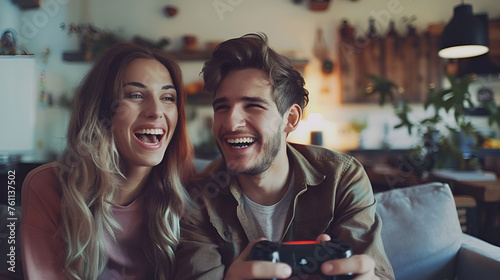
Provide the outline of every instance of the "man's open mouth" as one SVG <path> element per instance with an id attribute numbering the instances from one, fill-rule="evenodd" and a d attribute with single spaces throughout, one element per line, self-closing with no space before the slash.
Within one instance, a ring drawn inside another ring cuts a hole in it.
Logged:
<path id="1" fill-rule="evenodd" d="M 227 143 L 236 148 L 245 148 L 255 143 L 257 141 L 253 138 L 249 137 L 245 137 L 241 138 L 236 138 L 226 139 Z"/>
<path id="2" fill-rule="evenodd" d="M 163 129 L 140 129 L 135 131 L 134 132 L 135 136 L 142 142 L 146 144 L 155 144 L 159 143 L 164 133 Z"/>

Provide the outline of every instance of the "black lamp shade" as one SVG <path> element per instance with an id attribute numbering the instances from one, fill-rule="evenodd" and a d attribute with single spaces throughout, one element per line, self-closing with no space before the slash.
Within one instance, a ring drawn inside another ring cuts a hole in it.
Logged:
<path id="1" fill-rule="evenodd" d="M 454 7 L 454 16 L 445 28 L 442 34 L 440 51 L 438 53 L 439 56 L 445 58 L 461 58 L 477 56 L 487 53 L 489 51 L 488 44 L 488 35 L 486 31 L 486 27 L 473 14 L 471 5 L 465 4 Z"/>

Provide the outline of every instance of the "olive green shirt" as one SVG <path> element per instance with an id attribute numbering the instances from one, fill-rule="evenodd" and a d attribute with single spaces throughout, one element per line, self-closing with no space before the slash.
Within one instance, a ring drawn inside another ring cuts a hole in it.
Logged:
<path id="1" fill-rule="evenodd" d="M 287 144 L 287 152 L 294 174 L 294 197 L 287 216 L 282 241 L 291 241 L 314 240 L 322 233 L 328 234 L 333 238 L 337 238 L 350 244 L 353 254 L 366 254 L 372 257 L 376 263 L 375 274 L 381 279 L 394 279 L 394 273 L 385 253 L 381 237 L 382 223 L 376 211 L 376 204 L 370 182 L 361 164 L 353 157 L 319 147 L 294 144 Z M 181 221 L 181 241 L 176 254 L 176 279 L 223 279 L 227 269 L 251 241 L 260 237 L 253 234 L 255 226 L 252 219 L 247 219 L 242 208 L 243 198 L 237 179 L 227 171 L 223 159 L 217 159 L 204 169 L 189 185 L 189 192 L 199 209 L 192 212 Z"/>

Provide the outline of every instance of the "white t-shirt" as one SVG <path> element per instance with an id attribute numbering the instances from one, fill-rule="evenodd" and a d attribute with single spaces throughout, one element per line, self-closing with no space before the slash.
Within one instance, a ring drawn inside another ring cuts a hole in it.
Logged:
<path id="1" fill-rule="evenodd" d="M 264 237 L 273 242 L 279 242 L 283 234 L 285 223 L 290 204 L 293 198 L 293 189 L 290 183 L 287 192 L 280 201 L 273 205 L 267 206 L 256 203 L 251 200 L 245 195 L 243 193 L 244 210 L 247 217 L 252 217 L 258 226 L 257 231 L 260 236 Z M 290 182 L 293 182 L 293 174 L 292 179 Z"/>

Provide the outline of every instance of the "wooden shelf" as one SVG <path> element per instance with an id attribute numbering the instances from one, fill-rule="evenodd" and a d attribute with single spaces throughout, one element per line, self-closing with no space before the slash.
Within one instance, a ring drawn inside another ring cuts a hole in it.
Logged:
<path id="1" fill-rule="evenodd" d="M 211 52 L 202 50 L 203 51 L 179 51 L 167 52 L 170 54 L 180 61 L 192 61 L 207 60 L 210 58 Z"/>
<path id="2" fill-rule="evenodd" d="M 38 8 L 40 7 L 40 1 L 38 0 L 12 0 L 12 2 L 19 6 L 22 10 Z"/>
<path id="3" fill-rule="evenodd" d="M 207 60 L 209 59 L 211 55 L 211 51 L 202 50 L 200 51 L 177 51 L 169 52 L 169 55 L 170 54 L 176 58 L 181 61 L 188 61 Z M 306 59 L 301 59 L 291 58 L 292 65 L 297 69 L 300 70 L 304 69 L 307 64 L 308 64 L 308 60 Z"/>
<path id="4" fill-rule="evenodd" d="M 205 61 L 211 58 L 211 51 L 205 50 L 198 51 L 174 51 L 166 52 L 179 61 Z M 85 54 L 79 51 L 67 51 L 63 53 L 63 60 L 70 62 L 86 62 Z M 308 63 L 308 59 L 300 59 L 292 58 L 291 60 L 293 67 L 299 71 L 302 71 Z"/>
<path id="5" fill-rule="evenodd" d="M 72 62 L 87 62 L 87 60 L 85 58 L 85 53 L 84 53 L 80 51 L 64 51 L 62 55 L 63 61 Z"/>
<path id="6" fill-rule="evenodd" d="M 292 58 L 294 59 L 291 59 L 292 64 L 295 69 L 303 74 L 302 72 L 305 68 L 309 61 L 306 59 L 298 59 Z"/>
<path id="7" fill-rule="evenodd" d="M 201 93 L 192 94 L 188 94 L 186 98 L 188 104 L 195 105 L 211 105 L 212 103 L 212 97 L 210 94 L 203 92 L 199 92 Z"/>

